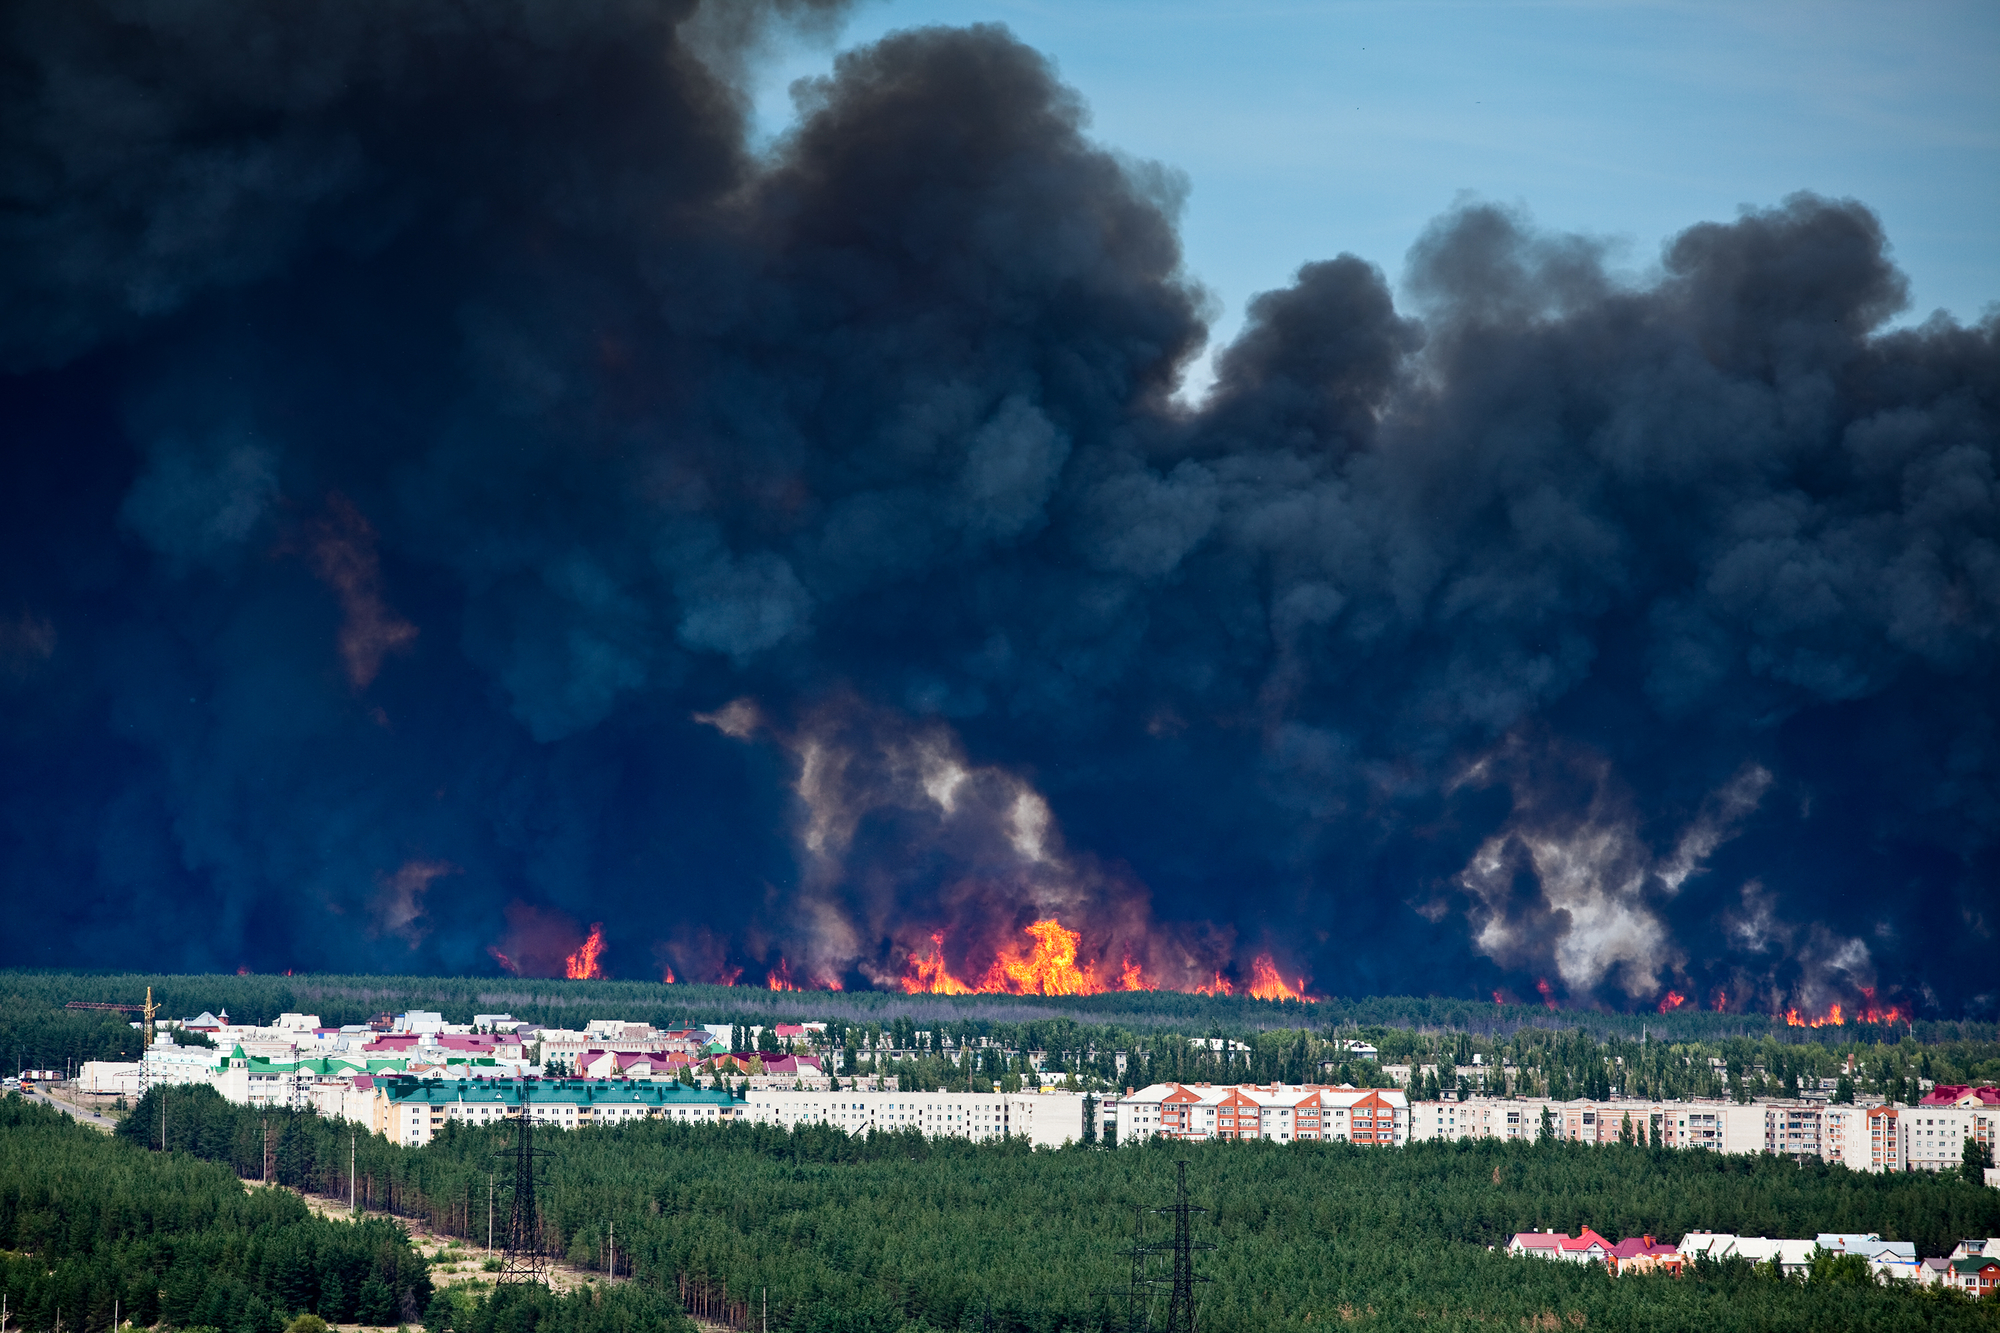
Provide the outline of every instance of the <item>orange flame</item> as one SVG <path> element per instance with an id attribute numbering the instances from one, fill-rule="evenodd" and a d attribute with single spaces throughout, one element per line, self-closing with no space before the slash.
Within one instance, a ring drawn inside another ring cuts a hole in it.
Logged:
<path id="1" fill-rule="evenodd" d="M 1093 995 L 1109 991 L 1135 992 L 1161 989 L 1160 980 L 1147 976 L 1143 964 L 1125 952 L 1114 970 L 1110 958 L 1080 959 L 1083 935 L 1053 917 L 1033 921 L 1023 928 L 1023 939 L 1005 946 L 973 982 L 954 975 L 946 959 L 944 930 L 931 933 L 929 947 L 909 953 L 904 973 L 895 983 L 906 993 L 942 994 Z M 1240 992 L 1258 999 L 1315 1002 L 1305 978 L 1284 979 L 1270 953 L 1254 959 L 1251 983 Z M 1217 970 L 1208 983 L 1193 986 L 1190 993 L 1212 996 L 1239 994 L 1239 987 Z"/>
<path id="2" fill-rule="evenodd" d="M 676 979 L 674 972 L 670 966 L 663 965 L 662 984 L 674 984 Z"/>
<path id="3" fill-rule="evenodd" d="M 1781 1015 L 1788 1026 L 1816 1028 L 1828 1026 L 1844 1026 L 1842 1006 L 1834 1002 L 1824 1016 L 1808 1016 L 1802 1017 L 1796 1008 L 1789 1008 Z"/>
<path id="4" fill-rule="evenodd" d="M 1024 956 L 1017 948 L 1004 951 L 992 963 L 981 983 L 981 991 L 1049 995 L 1082 995 L 1098 993 L 1104 989 L 1077 967 L 1076 958 L 1081 932 L 1065 929 L 1054 917 L 1030 923 L 1025 929 L 1035 943 Z"/>
<path id="5" fill-rule="evenodd" d="M 569 979 L 604 979 L 606 975 L 600 962 L 604 947 L 602 923 L 593 923 L 587 937 L 579 947 L 565 958 L 565 976 Z"/>
<path id="6" fill-rule="evenodd" d="M 950 974 L 943 956 L 943 931 L 931 935 L 933 949 L 928 957 L 912 953 L 909 960 L 911 971 L 899 981 L 905 993 L 926 993 L 956 995 L 976 993 L 973 988 Z"/>
<path id="7" fill-rule="evenodd" d="M 1892 1006 L 1885 1010 L 1878 1007 L 1875 1002 L 1876 994 L 1875 989 L 1863 987 L 1862 993 L 1868 1003 L 1857 1010 L 1856 1022 L 1879 1023 L 1908 1023 L 1911 1019 L 1896 1006 Z"/>
<path id="8" fill-rule="evenodd" d="M 943 931 L 933 933 L 930 953 L 911 953 L 908 972 L 898 981 L 905 993 L 961 994 L 998 993 L 1025 995 L 1089 995 L 1109 989 L 1077 964 L 1081 932 L 1064 928 L 1055 917 L 1031 922 L 1024 930 L 1030 941 L 1025 948 L 1014 944 L 1002 950 L 975 986 L 951 974 L 943 955 Z M 1139 988 L 1128 983 L 1135 979 L 1144 984 L 1137 968 L 1128 961 L 1121 976 L 1127 990 Z"/>
<path id="9" fill-rule="evenodd" d="M 1718 990 L 1715 994 L 1712 1006 L 1713 1012 L 1724 1012 L 1726 1008 L 1727 997 L 1724 991 Z"/>
<path id="10" fill-rule="evenodd" d="M 787 961 L 781 956 L 777 967 L 767 974 L 767 988 L 773 991 L 797 991 L 802 989 L 791 980 Z"/>
<path id="11" fill-rule="evenodd" d="M 513 959 L 496 947 L 489 945 L 487 951 L 507 972 L 516 976 L 520 975 L 520 969 Z"/>
<path id="12" fill-rule="evenodd" d="M 1295 985 L 1287 985 L 1278 972 L 1271 955 L 1265 953 L 1253 960 L 1252 981 L 1247 993 L 1254 998 L 1264 1000 L 1295 1000 L 1311 1002 L 1311 997 L 1306 994 L 1306 983 L 1303 977 L 1295 979 Z"/>
<path id="13" fill-rule="evenodd" d="M 1552 986 L 1544 979 L 1538 979 L 1536 985 L 1537 990 L 1542 996 L 1546 1007 L 1552 1011 L 1558 1008 Z"/>
<path id="14" fill-rule="evenodd" d="M 1670 989 L 1658 1005 L 1658 1012 L 1665 1013 L 1678 1008 L 1685 1002 L 1686 997 Z"/>
<path id="15" fill-rule="evenodd" d="M 724 967 L 719 970 L 714 984 L 732 988 L 741 976 L 743 971 L 742 966 L 732 968 Z"/>

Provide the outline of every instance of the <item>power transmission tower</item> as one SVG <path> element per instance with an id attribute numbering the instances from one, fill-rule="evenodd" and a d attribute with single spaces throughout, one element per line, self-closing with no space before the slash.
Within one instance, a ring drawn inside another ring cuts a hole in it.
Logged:
<path id="1" fill-rule="evenodd" d="M 1188 1203 L 1186 1179 L 1187 1160 L 1178 1161 L 1176 1199 L 1174 1204 L 1153 1211 L 1174 1218 L 1174 1237 L 1167 1247 L 1172 1257 L 1170 1277 L 1153 1280 L 1153 1285 L 1168 1288 L 1169 1298 L 1162 1333 L 1194 1333 L 1195 1321 L 1194 1286 L 1212 1280 L 1194 1275 L 1193 1256 L 1196 1251 L 1213 1251 L 1216 1247 L 1211 1243 L 1194 1241 L 1192 1234 L 1192 1215 L 1209 1211 Z"/>
<path id="2" fill-rule="evenodd" d="M 1151 1318 L 1150 1302 L 1141 1295 L 1147 1292 L 1151 1284 L 1146 1265 L 1147 1258 L 1161 1250 L 1160 1246 L 1146 1244 L 1144 1237 L 1144 1219 L 1147 1209 L 1142 1206 L 1135 1206 L 1135 1221 L 1132 1244 L 1129 1250 L 1119 1252 L 1131 1259 L 1131 1272 L 1125 1293 L 1126 1301 L 1126 1333 L 1141 1333 L 1150 1328 Z"/>
<path id="3" fill-rule="evenodd" d="M 515 1284 L 547 1284 L 549 1261 L 543 1254 L 536 1197 L 535 1160 L 548 1154 L 533 1147 L 532 1108 L 526 1088 L 522 1086 L 516 1137 L 513 1149 L 514 1182 L 506 1242 L 496 1286 Z"/>

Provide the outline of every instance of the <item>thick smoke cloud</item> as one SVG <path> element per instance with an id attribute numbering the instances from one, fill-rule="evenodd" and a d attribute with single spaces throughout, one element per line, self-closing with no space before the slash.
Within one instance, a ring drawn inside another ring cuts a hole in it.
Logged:
<path id="1" fill-rule="evenodd" d="M 914 30 L 842 56 L 768 155 L 750 150 L 740 76 L 766 44 L 837 22 L 833 7 L 520 4 L 26 5 L 9 9 L 0 82 L 0 423 L 0 867 L 10 902 L 6 963 L 553 971 L 600 920 L 613 973 L 892 984 L 937 932 L 950 967 L 972 972 L 1031 920 L 1055 913 L 1104 964 L 1184 986 L 1268 952 L 1323 991 L 1493 992 L 1585 1004 L 1821 1005 L 1866 989 L 1941 1013 L 1991 1010 L 2000 805 L 1994 638 L 2000 626 L 2000 325 L 1888 328 L 1906 289 L 1867 207 L 1803 194 L 1680 234 L 1646 275 L 1614 273 L 1601 247 L 1482 203 L 1456 207 L 1417 239 L 1399 283 L 1345 255 L 1258 299 L 1199 408 L 1171 396 L 1204 337 L 1205 295 L 1180 261 L 1180 178 L 1091 142 L 1078 97 L 1002 29 Z"/>

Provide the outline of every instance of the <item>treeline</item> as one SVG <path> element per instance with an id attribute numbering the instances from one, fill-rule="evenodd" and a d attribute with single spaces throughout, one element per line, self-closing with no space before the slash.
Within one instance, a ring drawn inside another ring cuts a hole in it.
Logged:
<path id="1" fill-rule="evenodd" d="M 775 992 L 756 986 L 722 986 L 623 980 L 574 981 L 504 977 L 187 975 L 0 970 L 0 1001 L 58 1009 L 72 999 L 136 1004 L 150 984 L 168 1016 L 179 1018 L 226 1007 L 237 1021 L 268 1022 L 284 1011 L 311 1012 L 332 1024 L 362 1023 L 380 1013 L 414 1009 L 437 1010 L 464 1022 L 475 1012 L 508 1012 L 523 1023 L 580 1028 L 593 1019 L 631 1019 L 664 1027 L 696 1022 L 738 1022 L 753 1025 L 837 1017 L 853 1022 L 886 1024 L 898 1017 L 912 1017 L 925 1027 L 937 1022 L 1016 1023 L 1041 1019 L 1111 1022 L 1140 1029 L 1225 1024 L 1238 1029 L 1296 1025 L 1319 1018 L 1319 1007 L 1301 1002 L 1143 992 L 1088 997 L 934 996 L 882 991 Z"/>
<path id="2" fill-rule="evenodd" d="M 1798 1237 L 1831 1230 L 1872 1231 L 1941 1254 L 1962 1236 L 2000 1233 L 2000 1193 L 1946 1178 L 1870 1175 L 1761 1158 L 1558 1143 L 1435 1143 L 1390 1152 L 1339 1144 L 1198 1144 L 1052 1152 L 899 1133 L 856 1139 L 834 1129 L 653 1123 L 538 1135 L 548 1154 L 538 1192 L 548 1250 L 601 1271 L 614 1228 L 620 1273 L 683 1293 L 698 1307 L 756 1329 L 767 1295 L 772 1333 L 889 1333 L 906 1328 L 989 1329 L 997 1333 L 1123 1333 L 1134 1216 L 1145 1216 L 1149 1243 L 1165 1239 L 1160 1219 L 1143 1211 L 1170 1200 L 1175 1159 L 1186 1158 L 1195 1202 L 1206 1209 L 1201 1327 L 1249 1333 L 1375 1319 L 1381 1327 L 1580 1327 L 1600 1329 L 1995 1329 L 2000 1302 L 1978 1306 L 1944 1293 L 1766 1280 L 1738 1268 L 1707 1269 L 1686 1279 L 1627 1277 L 1497 1254 L 1514 1231 L 1539 1227 L 1672 1237 L 1701 1228 Z M 483 1244 L 490 1188 L 505 1209 L 507 1128 L 451 1124 L 431 1146 L 409 1150 L 364 1135 L 355 1143 L 356 1193 Z M 350 1130 L 304 1113 L 268 1117 L 286 1182 L 344 1196 Z M 191 1143 L 244 1170 L 243 1144 L 260 1144 L 267 1118 L 201 1090 L 175 1092 Z"/>
<path id="3" fill-rule="evenodd" d="M 149 984 L 170 1018 L 225 1008 L 238 1020 L 268 1022 L 284 1011 L 313 1012 L 332 1024 L 364 1022 L 380 1013 L 429 1008 L 464 1022 L 475 1012 L 507 1012 L 523 1022 L 579 1028 L 592 1019 L 634 1019 L 669 1027 L 691 1022 L 765 1023 L 828 1018 L 883 1028 L 901 1017 L 926 1030 L 942 1024 L 989 1030 L 1053 1021 L 1142 1035 L 1166 1029 L 1195 1034 L 1248 1033 L 1269 1029 L 1455 1031 L 1486 1038 L 1510 1037 L 1518 1031 L 1584 1031 L 1595 1036 L 1707 1042 L 1775 1033 L 1787 1041 L 1873 1042 L 1898 1033 L 1925 1042 L 2000 1040 L 2000 1025 L 1990 1022 L 1919 1022 L 1913 1027 L 1788 1028 L 1765 1015 L 1716 1013 L 1685 1008 L 1664 1015 L 1600 1013 L 1433 997 L 1333 997 L 1316 1004 L 1157 992 L 1118 993 L 1084 997 L 938 996 L 881 991 L 775 992 L 753 986 L 667 985 L 637 980 L 542 980 L 507 977 L 180 975 L 0 970 L 0 1010 L 58 1011 L 70 999 L 138 1003 Z"/>

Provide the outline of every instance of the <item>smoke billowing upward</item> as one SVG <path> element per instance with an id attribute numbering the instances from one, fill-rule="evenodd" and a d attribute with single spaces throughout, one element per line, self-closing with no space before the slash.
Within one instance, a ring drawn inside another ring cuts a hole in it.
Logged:
<path id="1" fill-rule="evenodd" d="M 1614 274 L 1599 245 L 1472 203 L 1427 228 L 1398 280 L 1344 255 L 1259 298 L 1199 408 L 1171 396 L 1206 330 L 1175 231 L 1184 182 L 1088 139 L 1080 99 L 1002 28 L 912 30 L 842 56 L 768 155 L 750 149 L 740 75 L 764 43 L 836 22 L 835 7 L 639 3 L 129 5 L 104 1 L 7 10 L 0 263 L 0 852 L 7 963 L 605 973 L 852 987 L 1005 974 L 1041 920 L 1077 934 L 1074 972 L 1092 985 L 1246 985 L 1284 975 L 1322 992 L 1488 992 L 1576 1004 L 1818 1008 L 1868 992 L 1928 1012 L 1991 1011 L 2000 837 L 2000 360 L 1995 323 L 1886 329 L 1906 290 L 1866 206 L 1803 194 L 1681 233 L 1645 277 Z"/>

